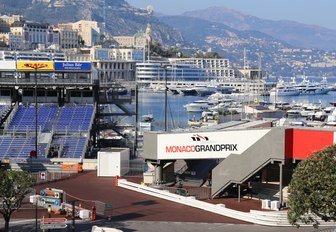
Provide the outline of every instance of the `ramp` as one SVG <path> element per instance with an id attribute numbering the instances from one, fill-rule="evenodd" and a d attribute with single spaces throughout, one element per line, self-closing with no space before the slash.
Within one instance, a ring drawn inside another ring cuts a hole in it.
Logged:
<path id="1" fill-rule="evenodd" d="M 232 184 L 240 184 L 246 181 L 268 164 L 276 161 L 280 162 L 284 162 L 285 158 L 285 128 L 272 128 L 269 132 L 262 137 L 241 154 L 231 154 L 213 169 L 212 174 L 212 181 L 211 194 L 213 198 L 218 195 Z"/>

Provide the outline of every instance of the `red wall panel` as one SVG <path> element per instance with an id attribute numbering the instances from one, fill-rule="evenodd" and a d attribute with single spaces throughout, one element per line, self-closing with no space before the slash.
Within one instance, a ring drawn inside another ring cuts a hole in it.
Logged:
<path id="1" fill-rule="evenodd" d="M 334 138 L 334 132 L 330 131 L 305 130 L 300 129 L 287 129 L 285 133 L 285 156 L 287 160 L 291 158 L 296 159 L 305 159 L 311 155 L 315 152 L 321 150 L 326 147 L 333 145 Z"/>

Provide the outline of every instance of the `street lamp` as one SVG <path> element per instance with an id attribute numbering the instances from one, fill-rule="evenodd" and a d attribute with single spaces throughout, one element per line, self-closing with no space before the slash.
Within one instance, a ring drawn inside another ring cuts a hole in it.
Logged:
<path id="1" fill-rule="evenodd" d="M 51 205 L 48 205 L 48 209 L 47 207 L 48 211 L 48 218 L 51 218 L 51 212 L 52 210 Z M 50 229 L 47 230 L 50 231 Z"/>
<path id="2" fill-rule="evenodd" d="M 38 155 L 38 148 L 37 150 L 38 144 L 38 140 L 37 142 L 38 138 L 38 114 L 37 97 L 37 68 L 35 68 L 35 154 L 37 159 Z"/>
<path id="3" fill-rule="evenodd" d="M 51 212 L 52 210 L 51 205 L 48 205 L 48 213 L 49 219 L 51 216 Z"/>
<path id="4" fill-rule="evenodd" d="M 36 193 L 36 189 L 35 192 L 35 228 L 36 232 L 38 231 L 38 198 Z"/>

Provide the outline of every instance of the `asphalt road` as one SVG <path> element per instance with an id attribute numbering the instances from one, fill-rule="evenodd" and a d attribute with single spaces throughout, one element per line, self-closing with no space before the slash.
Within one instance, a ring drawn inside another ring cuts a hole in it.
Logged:
<path id="1" fill-rule="evenodd" d="M 117 228 L 123 231 L 128 232 L 138 231 L 142 232 L 167 232 L 176 231 L 189 232 L 204 231 L 214 232 L 231 231 L 235 232 L 250 231 L 254 232 L 273 231 L 300 231 L 314 231 L 313 227 L 301 227 L 299 230 L 294 227 L 268 227 L 256 225 L 216 214 L 199 209 L 164 200 L 118 187 L 114 186 L 114 178 L 105 178 L 97 177 L 96 172 L 87 172 L 68 179 L 36 186 L 36 190 L 38 191 L 47 187 L 61 189 L 72 196 L 75 196 L 90 207 L 94 200 L 98 200 L 113 205 L 113 212 L 111 212 L 111 221 L 106 217 L 100 217 L 96 222 L 76 220 L 75 226 L 75 230 L 72 230 L 71 219 L 68 219 L 67 229 L 54 229 L 50 231 L 90 231 L 93 225 L 103 226 Z M 10 231 L 36 231 L 35 224 L 35 210 L 33 209 L 21 210 L 13 215 L 10 225 Z M 245 200 L 237 203 L 237 199 L 228 199 L 231 201 L 215 203 L 225 203 L 228 207 L 232 207 L 243 211 L 251 209 L 250 207 L 255 207 L 260 209 L 260 201 L 250 200 Z M 47 209 L 39 209 L 38 216 L 39 219 L 47 215 Z M 3 228 L 3 220 L 0 219 L 0 232 Z"/>

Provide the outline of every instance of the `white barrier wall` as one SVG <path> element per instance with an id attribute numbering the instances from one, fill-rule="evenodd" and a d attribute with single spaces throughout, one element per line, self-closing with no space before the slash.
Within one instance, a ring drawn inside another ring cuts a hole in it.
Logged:
<path id="1" fill-rule="evenodd" d="M 262 211 L 252 210 L 249 212 L 243 212 L 226 208 L 224 204 L 216 204 L 216 205 L 209 203 L 197 200 L 193 197 L 187 197 L 171 193 L 167 191 L 160 190 L 143 185 L 136 184 L 128 181 L 124 179 L 118 179 L 118 186 L 134 191 L 149 195 L 163 199 L 186 205 L 197 208 L 228 217 L 260 225 L 269 226 L 282 226 L 293 227 L 289 223 L 287 217 L 287 211 Z M 325 222 L 320 220 L 320 225 L 334 225 L 334 222 Z M 300 226 L 312 226 L 303 224 Z M 292 228 L 295 229 L 295 227 Z"/>

